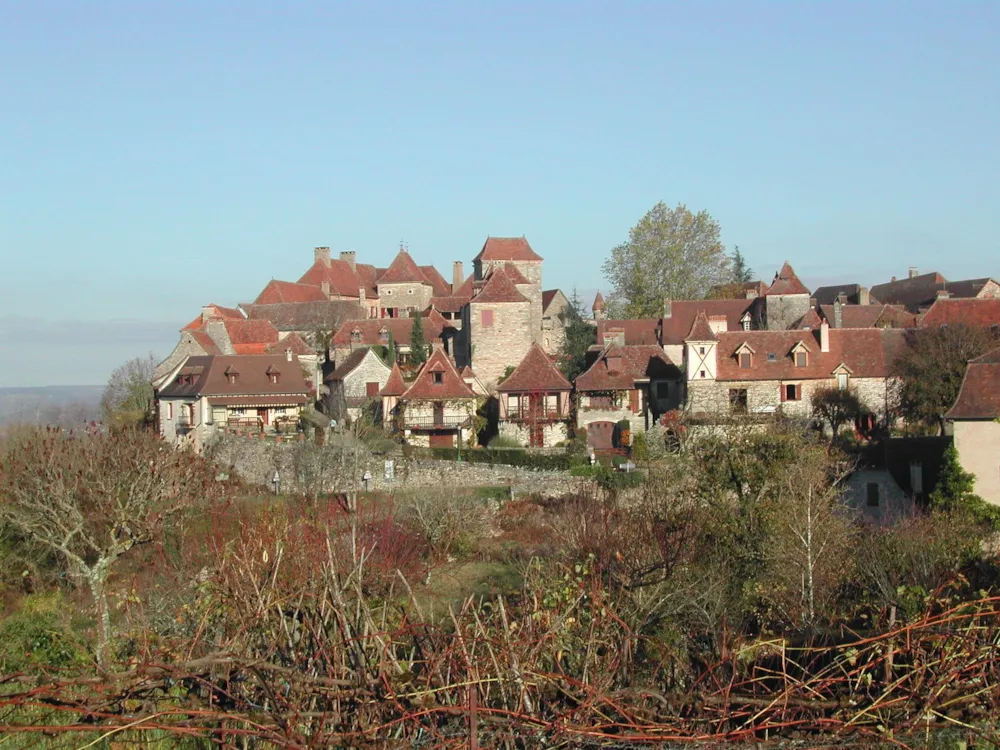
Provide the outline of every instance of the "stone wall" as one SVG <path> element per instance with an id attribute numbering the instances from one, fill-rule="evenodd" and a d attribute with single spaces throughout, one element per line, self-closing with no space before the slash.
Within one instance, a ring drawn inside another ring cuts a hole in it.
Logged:
<path id="1" fill-rule="evenodd" d="M 644 413 L 636 414 L 626 407 L 618 409 L 579 409 L 577 415 L 577 426 L 584 427 L 596 422 L 611 422 L 616 423 L 624 419 L 629 420 L 631 432 L 645 432 L 646 424 Z"/>
<path id="2" fill-rule="evenodd" d="M 797 294 L 795 295 L 769 295 L 764 298 L 766 307 L 766 326 L 768 330 L 787 330 L 810 310 L 808 294 Z"/>
<path id="3" fill-rule="evenodd" d="M 693 414 L 731 415 L 730 390 L 746 389 L 747 393 L 747 409 L 750 414 L 772 412 L 780 408 L 784 415 L 797 418 L 808 418 L 812 416 L 812 400 L 815 393 L 822 390 L 836 387 L 836 378 L 830 379 L 773 381 L 706 381 L 698 380 L 690 381 L 687 386 L 687 409 Z M 849 386 L 856 394 L 864 407 L 881 418 L 885 418 L 887 397 L 891 405 L 891 385 L 885 378 L 850 378 Z M 801 399 L 793 401 L 781 401 L 782 386 L 793 383 L 801 384 Z"/>
<path id="4" fill-rule="evenodd" d="M 530 447 L 531 435 L 531 427 L 523 423 L 504 420 L 500 422 L 498 435 L 516 440 L 522 445 Z M 543 444 L 539 447 L 551 447 L 568 439 L 568 427 L 565 421 L 541 423 Z"/>
<path id="5" fill-rule="evenodd" d="M 488 388 L 497 381 L 509 366 L 517 366 L 526 354 L 533 340 L 530 329 L 531 319 L 531 304 L 524 302 L 492 303 L 477 303 L 474 299 L 468 306 L 470 310 L 468 327 L 472 369 Z M 493 310 L 493 325 L 487 328 L 482 326 L 482 313 L 486 310 Z"/>
<path id="6" fill-rule="evenodd" d="M 162 377 L 189 356 L 200 356 L 205 355 L 205 349 L 197 342 L 189 331 L 184 331 L 181 335 L 180 339 L 172 352 L 161 362 L 156 367 L 154 371 L 154 376 L 158 378 Z"/>
<path id="7" fill-rule="evenodd" d="M 913 513 L 915 506 L 914 502 L 899 486 L 885 469 L 862 469 L 853 473 L 844 483 L 843 500 L 848 506 L 862 514 L 876 520 L 885 522 L 892 521 Z M 867 487 L 869 483 L 878 485 L 879 503 L 874 506 L 867 505 L 868 491 Z"/>
<path id="8" fill-rule="evenodd" d="M 378 290 L 381 306 L 385 308 L 412 308 L 418 312 L 425 310 L 430 303 L 430 299 L 433 294 L 433 288 L 427 284 L 415 283 L 400 283 L 378 284 Z"/>
<path id="9" fill-rule="evenodd" d="M 384 387 L 391 373 L 391 369 L 373 352 L 370 352 L 354 370 L 343 378 L 343 393 L 346 398 L 367 398 L 366 384 L 370 382 L 377 382 L 380 390 Z"/>

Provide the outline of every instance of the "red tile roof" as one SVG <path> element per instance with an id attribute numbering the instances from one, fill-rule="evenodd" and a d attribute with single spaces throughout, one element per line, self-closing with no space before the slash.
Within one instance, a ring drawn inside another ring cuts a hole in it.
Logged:
<path id="1" fill-rule="evenodd" d="M 521 272 L 516 266 L 511 263 L 507 263 L 498 266 L 494 266 L 492 273 L 505 273 L 511 281 L 516 285 L 530 284 L 531 283 Z"/>
<path id="2" fill-rule="evenodd" d="M 969 299 L 965 298 L 953 299 L 937 299 L 925 314 L 919 317 L 918 327 L 928 328 L 951 324 L 963 323 L 970 326 L 987 328 L 996 325 L 1000 325 L 1000 300 L 990 299 Z"/>
<path id="3" fill-rule="evenodd" d="M 522 295 L 506 273 L 492 273 L 480 292 L 472 299 L 472 303 L 505 303 L 528 302 L 527 298 Z"/>
<path id="4" fill-rule="evenodd" d="M 362 266 L 352 267 L 346 260 L 331 259 L 328 267 L 321 261 L 316 261 L 297 282 L 303 284 L 320 287 L 323 281 L 328 281 L 331 292 L 340 296 L 357 298 L 362 287 L 366 288 L 366 297 L 378 297 L 371 279 L 367 278 L 367 271 L 363 270 L 359 273 L 356 269 Z"/>
<path id="5" fill-rule="evenodd" d="M 400 396 L 407 390 L 407 386 L 404 381 L 398 363 L 394 363 L 389 377 L 385 385 L 380 391 L 380 395 L 385 396 Z"/>
<path id="6" fill-rule="evenodd" d="M 481 251 L 473 260 L 478 261 L 540 261 L 543 259 L 533 251 L 525 237 L 488 237 Z"/>
<path id="7" fill-rule="evenodd" d="M 425 278 L 433 288 L 433 294 L 437 296 L 448 296 L 452 294 L 451 284 L 447 282 L 437 269 L 431 265 L 419 267 Z"/>
<path id="8" fill-rule="evenodd" d="M 727 321 L 727 331 L 742 329 L 741 319 L 749 312 L 756 301 L 751 299 L 722 299 L 720 300 L 682 300 L 672 301 L 671 306 L 672 313 L 670 318 L 663 318 L 661 322 L 661 343 L 665 345 L 682 343 L 690 331 L 698 313 L 703 312 L 710 317 L 725 316 Z"/>
<path id="9" fill-rule="evenodd" d="M 424 274 L 406 250 L 401 249 L 388 268 L 378 279 L 378 284 L 413 283 L 430 284 Z"/>
<path id="10" fill-rule="evenodd" d="M 264 304 L 297 303 L 320 301 L 328 300 L 319 287 L 310 285 L 276 280 L 272 280 L 265 287 L 253 303 L 257 305 Z"/>
<path id="11" fill-rule="evenodd" d="M 815 308 L 810 308 L 808 312 L 792 325 L 790 328 L 795 329 L 809 329 L 818 328 L 822 323 L 821 317 Z"/>
<path id="12" fill-rule="evenodd" d="M 616 320 L 597 320 L 597 335 L 596 340 L 597 344 L 602 346 L 606 343 L 616 340 L 618 333 L 624 333 L 624 345 L 659 345 L 660 320 L 653 318 L 651 319 Z"/>
<path id="13" fill-rule="evenodd" d="M 201 330 L 190 330 L 187 331 L 203 350 L 206 355 L 211 355 L 220 354 L 221 352 L 217 345 L 205 331 Z"/>
<path id="14" fill-rule="evenodd" d="M 916 317 L 899 305 L 887 305 L 877 304 L 867 305 L 845 304 L 840 306 L 841 323 L 840 328 L 870 328 L 874 327 L 895 328 L 911 328 L 916 326 Z M 833 326 L 835 325 L 835 305 L 821 305 L 819 309 L 825 319 Z"/>
<path id="15" fill-rule="evenodd" d="M 458 313 L 470 299 L 466 297 L 448 295 L 446 296 L 431 296 L 430 303 L 433 308 L 441 312 Z"/>
<path id="16" fill-rule="evenodd" d="M 707 316 L 704 312 L 699 312 L 696 317 L 693 323 L 690 331 L 684 341 L 707 342 L 718 341 L 717 336 L 710 326 Z"/>
<path id="17" fill-rule="evenodd" d="M 184 326 L 181 330 L 188 330 L 199 329 L 203 327 L 206 315 L 211 318 L 238 320 L 243 320 L 244 316 L 238 309 L 225 307 L 211 303 L 204 306 L 201 314 L 191 322 Z"/>
<path id="18" fill-rule="evenodd" d="M 644 381 L 657 377 L 679 377 L 679 370 L 668 358 L 660 347 L 647 345 L 633 346 L 622 346 L 612 345 L 605 349 L 589 369 L 576 378 L 575 385 L 579 391 L 629 390 L 634 388 L 637 381 Z"/>
<path id="19" fill-rule="evenodd" d="M 951 409 L 947 412 L 946 417 L 950 419 L 994 419 L 1000 416 L 1000 348 L 969 362 L 957 400 Z"/>
<path id="20" fill-rule="evenodd" d="M 599 311 L 605 309 L 605 300 L 598 289 L 592 307 L 592 311 Z"/>
<path id="21" fill-rule="evenodd" d="M 278 331 L 268 320 L 226 320 L 225 325 L 227 333 L 236 354 L 264 354 L 269 346 L 278 342 Z"/>
<path id="22" fill-rule="evenodd" d="M 787 260 L 776 274 L 774 279 L 764 296 L 779 295 L 809 294 L 809 291 L 798 278 L 788 261 Z"/>
<path id="23" fill-rule="evenodd" d="M 476 397 L 474 392 L 463 380 L 446 354 L 441 350 L 435 350 L 418 372 L 414 381 L 400 398 L 404 401 L 415 400 L 434 400 L 471 399 Z M 438 383 L 434 381 L 434 373 L 442 373 L 442 382 Z"/>
<path id="24" fill-rule="evenodd" d="M 268 354 L 283 354 L 290 348 L 294 355 L 302 356 L 316 356 L 317 352 L 310 344 L 297 333 L 293 332 L 268 347 Z"/>
<path id="25" fill-rule="evenodd" d="M 380 333 L 383 328 L 391 334 L 397 345 L 409 345 L 413 326 L 413 318 L 382 318 L 347 321 L 343 323 L 334 335 L 333 342 L 334 346 L 345 346 L 361 344 L 366 346 L 385 345 Z M 424 336 L 426 342 L 431 343 L 440 338 L 443 330 L 434 318 L 425 318 L 423 322 Z M 356 329 L 361 335 L 361 341 L 355 341 L 352 334 Z"/>
<path id="26" fill-rule="evenodd" d="M 570 383 L 559 371 L 549 357 L 537 343 L 533 343 L 528 351 L 510 376 L 497 386 L 497 390 L 501 392 L 542 392 L 569 391 L 573 387 Z"/>
<path id="27" fill-rule="evenodd" d="M 905 332 L 901 330 L 870 328 L 866 329 L 829 329 L 830 351 L 826 353 L 820 351 L 819 332 L 798 330 L 727 332 L 719 334 L 717 380 L 729 380 L 794 380 L 829 379 L 840 364 L 846 366 L 853 377 L 880 378 L 889 376 L 895 356 L 905 342 Z M 752 365 L 748 370 L 740 368 L 736 352 L 744 343 L 753 350 Z M 804 367 L 796 367 L 791 351 L 798 345 L 804 346 L 808 354 L 808 364 Z"/>

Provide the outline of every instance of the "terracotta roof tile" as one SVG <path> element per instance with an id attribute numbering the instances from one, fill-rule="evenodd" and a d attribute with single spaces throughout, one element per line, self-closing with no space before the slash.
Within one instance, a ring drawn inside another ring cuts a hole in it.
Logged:
<path id="1" fill-rule="evenodd" d="M 420 268 L 413 260 L 407 251 L 401 249 L 385 272 L 378 279 L 378 284 L 412 283 L 429 284 L 428 280 Z"/>
<path id="2" fill-rule="evenodd" d="M 242 320 L 226 320 L 225 325 L 228 336 L 237 354 L 246 353 L 259 353 L 264 351 L 268 345 L 278 342 L 278 331 L 268 320 Z M 241 347 L 245 347 L 245 351 L 241 351 Z"/>
<path id="3" fill-rule="evenodd" d="M 542 261 L 541 257 L 534 252 L 525 237 L 488 237 L 482 249 L 473 260 L 480 261 Z"/>
<path id="4" fill-rule="evenodd" d="M 427 361 L 418 372 L 414 381 L 402 396 L 400 400 L 428 400 L 471 399 L 476 397 L 474 392 L 463 380 L 448 357 L 441 349 L 432 352 Z M 434 373 L 441 373 L 441 382 L 435 382 Z"/>
<path id="5" fill-rule="evenodd" d="M 513 263 L 506 263 L 502 265 L 494 266 L 492 273 L 505 273 L 511 281 L 516 285 L 525 285 L 531 283 Z"/>
<path id="6" fill-rule="evenodd" d="M 317 301 L 326 301 L 327 299 L 319 287 L 310 285 L 276 280 L 271 280 L 257 297 L 253 304 L 299 303 Z"/>
<path id="7" fill-rule="evenodd" d="M 916 326 L 916 317 L 899 305 L 888 305 L 876 304 L 868 305 L 842 304 L 840 308 L 841 323 L 840 328 L 871 328 L 875 327 L 890 328 L 911 328 Z M 826 319 L 833 327 L 836 321 L 835 306 L 831 304 L 819 306 L 822 317 Z"/>
<path id="8" fill-rule="evenodd" d="M 470 301 L 474 303 L 505 303 L 528 302 L 527 298 L 520 293 L 508 275 L 504 273 L 492 273 L 481 291 Z"/>
<path id="9" fill-rule="evenodd" d="M 354 268 L 347 261 L 338 259 L 331 259 L 329 267 L 321 261 L 316 261 L 298 281 L 298 283 L 321 287 L 323 281 L 328 282 L 332 293 L 345 297 L 359 298 L 359 289 L 365 287 L 367 297 L 378 296 L 374 286 L 369 278 L 363 278 L 367 272 L 358 273 L 359 265 Z"/>
<path id="10" fill-rule="evenodd" d="M 918 327 L 927 328 L 944 325 L 962 323 L 976 327 L 989 327 L 1000 324 L 1000 300 L 992 299 L 937 299 L 925 314 L 919 317 Z"/>
<path id="11" fill-rule="evenodd" d="M 501 392 L 540 392 L 569 391 L 573 387 L 559 371 L 549 357 L 537 343 L 533 343 L 528 351 L 517 366 L 512 374 L 496 388 Z"/>
<path id="12" fill-rule="evenodd" d="M 597 344 L 603 345 L 617 339 L 619 334 L 624 334 L 623 345 L 659 345 L 660 322 L 657 318 L 650 319 L 614 320 L 597 320 Z"/>
<path id="13" fill-rule="evenodd" d="M 704 312 L 699 312 L 694 321 L 691 329 L 684 341 L 707 342 L 718 341 L 717 336 L 710 326 L 707 316 Z"/>
<path id="14" fill-rule="evenodd" d="M 946 417 L 950 419 L 994 419 L 1000 416 L 1000 348 L 972 361 L 968 365 L 957 400 L 951 409 L 947 412 Z"/>
<path id="15" fill-rule="evenodd" d="M 380 395 L 385 396 L 401 396 L 407 390 L 407 386 L 404 381 L 398 363 L 394 363 L 389 377 L 385 385 L 380 391 Z"/>
<path id="16" fill-rule="evenodd" d="M 452 292 L 451 286 L 433 265 L 428 265 L 419 267 L 425 278 L 433 288 L 433 294 L 436 296 L 449 296 Z"/>
<path id="17" fill-rule="evenodd" d="M 397 345 L 409 345 L 413 324 L 413 318 L 383 318 L 377 319 L 352 320 L 344 322 L 334 335 L 333 344 L 340 347 L 361 344 L 368 346 L 384 345 L 381 335 L 382 328 L 390 332 Z M 424 318 L 423 325 L 425 341 L 431 343 L 441 338 L 443 328 L 436 322 L 437 318 Z M 353 336 L 355 330 L 359 331 L 361 340 L 357 342 Z"/>
<path id="18" fill-rule="evenodd" d="M 594 301 L 592 305 L 592 310 L 597 311 L 604 310 L 605 306 L 605 300 L 598 289 Z"/>
<path id="19" fill-rule="evenodd" d="M 781 269 L 777 272 L 773 281 L 764 296 L 777 295 L 809 294 L 809 290 L 802 283 L 798 278 L 788 261 L 785 261 Z"/>
<path id="20" fill-rule="evenodd" d="M 620 346 L 612 345 L 605 349 L 587 371 L 578 376 L 575 382 L 576 388 L 581 391 L 627 390 L 634 388 L 637 381 L 644 381 L 654 378 L 675 378 L 681 376 L 679 371 L 659 346 Z"/>
<path id="21" fill-rule="evenodd" d="M 284 354 L 289 348 L 296 356 L 316 356 L 316 350 L 304 339 L 297 333 L 293 332 L 276 342 L 268 346 L 268 354 Z"/>
<path id="22" fill-rule="evenodd" d="M 677 300 L 671 302 L 671 317 L 661 319 L 661 341 L 662 345 L 681 344 L 688 334 L 698 313 L 703 312 L 710 317 L 726 316 L 727 331 L 742 329 L 741 319 L 748 314 L 752 314 L 752 308 L 758 301 L 751 299 L 721 299 L 719 300 Z"/>
<path id="23" fill-rule="evenodd" d="M 201 330 L 190 330 L 188 332 L 191 336 L 201 347 L 206 355 L 215 355 L 221 353 L 217 345 L 205 331 Z"/>

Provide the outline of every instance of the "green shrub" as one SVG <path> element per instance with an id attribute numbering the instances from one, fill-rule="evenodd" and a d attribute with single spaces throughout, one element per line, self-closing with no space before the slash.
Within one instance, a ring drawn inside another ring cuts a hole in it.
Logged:
<path id="1" fill-rule="evenodd" d="M 582 462 L 582 458 L 565 454 L 544 454 L 534 453 L 524 449 L 497 449 L 492 447 L 472 449 L 442 448 L 423 448 L 413 447 L 412 456 L 427 457 L 439 460 L 461 460 L 470 463 L 516 466 L 542 470 L 555 470 L 564 471 Z"/>
<path id="2" fill-rule="evenodd" d="M 632 444 L 630 450 L 630 457 L 635 461 L 646 461 L 649 457 L 649 453 L 647 447 L 647 442 L 645 433 L 641 432 L 633 433 Z"/>
<path id="3" fill-rule="evenodd" d="M 523 449 L 523 445 L 519 441 L 512 437 L 503 435 L 496 435 L 489 443 L 489 448 L 498 449 Z"/>
<path id="4" fill-rule="evenodd" d="M 20 610 L 0 623 L 0 673 L 36 670 L 40 668 L 63 668 L 91 663 L 86 650 L 59 621 L 59 613 L 65 610 L 65 603 L 59 595 L 35 595 L 27 597 Z"/>

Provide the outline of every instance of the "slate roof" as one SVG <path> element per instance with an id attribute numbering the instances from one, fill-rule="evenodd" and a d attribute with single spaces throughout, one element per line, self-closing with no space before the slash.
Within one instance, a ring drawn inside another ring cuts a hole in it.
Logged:
<path id="1" fill-rule="evenodd" d="M 653 378 L 675 378 L 680 376 L 679 370 L 664 353 L 660 347 L 651 345 L 623 346 L 611 345 L 604 350 L 587 370 L 576 378 L 575 385 L 579 391 L 629 390 L 634 388 L 636 382 L 643 382 Z M 609 361 L 618 363 L 618 369 L 614 369 L 609 365 Z"/>
<path id="2" fill-rule="evenodd" d="M 963 323 L 970 326 L 987 328 L 996 325 L 1000 325 L 1000 300 L 992 299 L 958 299 L 947 298 L 936 300 L 930 307 L 925 314 L 919 317 L 918 326 L 922 328 L 936 327 L 943 325 Z"/>
<path id="3" fill-rule="evenodd" d="M 840 308 L 841 323 L 840 328 L 872 328 L 876 327 L 893 328 L 912 328 L 916 326 L 916 316 L 900 305 L 872 304 L 868 305 L 842 304 Z M 831 326 L 835 326 L 835 305 L 819 305 L 822 317 L 826 319 Z"/>
<path id="4" fill-rule="evenodd" d="M 471 299 L 472 303 L 505 303 L 528 302 L 527 298 L 522 295 L 506 273 L 492 273 L 480 292 Z"/>
<path id="5" fill-rule="evenodd" d="M 403 379 L 398 363 L 394 363 L 389 377 L 385 385 L 380 391 L 380 395 L 385 396 L 400 396 L 406 391 L 407 387 Z"/>
<path id="6" fill-rule="evenodd" d="M 851 377 L 872 378 L 884 378 L 890 375 L 895 357 L 905 344 L 905 331 L 873 328 L 861 329 L 831 329 L 829 330 L 830 352 L 821 352 L 819 331 L 794 330 L 725 332 L 718 334 L 717 377 L 718 381 L 829 379 L 840 365 L 847 366 Z M 751 369 L 740 369 L 736 352 L 744 343 L 753 350 Z M 803 345 L 808 353 L 808 364 L 804 367 L 796 367 L 791 352 L 798 345 Z"/>
<path id="7" fill-rule="evenodd" d="M 193 356 L 186 359 L 171 382 L 158 390 L 161 398 L 215 396 L 275 396 L 288 394 L 299 399 L 289 399 L 289 403 L 304 403 L 309 390 L 303 375 L 301 365 L 295 356 L 290 362 L 283 356 L 261 356 L 218 355 L 214 356 Z M 280 373 L 279 383 L 272 383 L 267 375 L 276 372 Z M 227 374 L 234 372 L 238 375 L 235 383 L 230 383 Z M 188 384 L 179 382 L 180 377 L 191 376 L 192 382 Z"/>
<path id="8" fill-rule="evenodd" d="M 401 397 L 402 401 L 415 400 L 436 400 L 471 399 L 476 397 L 474 392 L 464 381 L 457 371 L 449 358 L 441 349 L 432 352 L 426 363 L 421 367 L 412 383 Z M 442 383 L 434 382 L 433 373 L 442 372 Z"/>
<path id="9" fill-rule="evenodd" d="M 780 295 L 809 294 L 809 291 L 799 279 L 788 261 L 786 261 L 778 272 L 777 272 L 773 281 L 764 296 Z"/>
<path id="10" fill-rule="evenodd" d="M 1000 416 L 1000 347 L 978 358 L 971 360 L 968 364 L 958 397 L 955 403 L 945 416 L 949 419 L 962 420 L 994 419 Z"/>
<path id="11" fill-rule="evenodd" d="M 267 354 L 284 354 L 289 348 L 296 356 L 316 356 L 316 350 L 304 339 L 297 333 L 291 333 L 268 347 Z"/>
<path id="12" fill-rule="evenodd" d="M 930 304 L 936 299 L 937 291 L 945 288 L 946 280 L 941 274 L 933 272 L 876 285 L 871 288 L 871 294 L 882 302 L 888 304 L 901 304 L 916 313 L 920 308 Z"/>
<path id="13" fill-rule="evenodd" d="M 835 300 L 843 293 L 850 301 L 852 299 L 857 300 L 860 296 L 862 286 L 856 283 L 833 285 L 819 287 L 812 292 L 812 297 L 818 305 L 832 305 Z M 869 293 L 869 304 L 879 304 L 879 301 L 874 298 Z"/>
<path id="14" fill-rule="evenodd" d="M 327 298 L 320 288 L 312 285 L 276 280 L 271 280 L 260 293 L 254 302 L 255 305 L 268 304 L 313 302 L 318 301 L 326 302 Z"/>
<path id="15" fill-rule="evenodd" d="M 501 392 L 544 392 L 567 391 L 572 390 L 572 385 L 559 371 L 549 357 L 537 343 L 532 343 L 530 348 L 510 376 L 497 386 L 497 390 Z"/>
<path id="16" fill-rule="evenodd" d="M 699 342 L 709 342 L 718 341 L 717 336 L 710 326 L 707 316 L 704 312 L 699 312 L 694 321 L 692 327 L 684 342 L 690 341 Z"/>
<path id="17" fill-rule="evenodd" d="M 534 252 L 525 237 L 488 237 L 482 249 L 473 260 L 478 261 L 542 261 L 541 257 Z"/>

